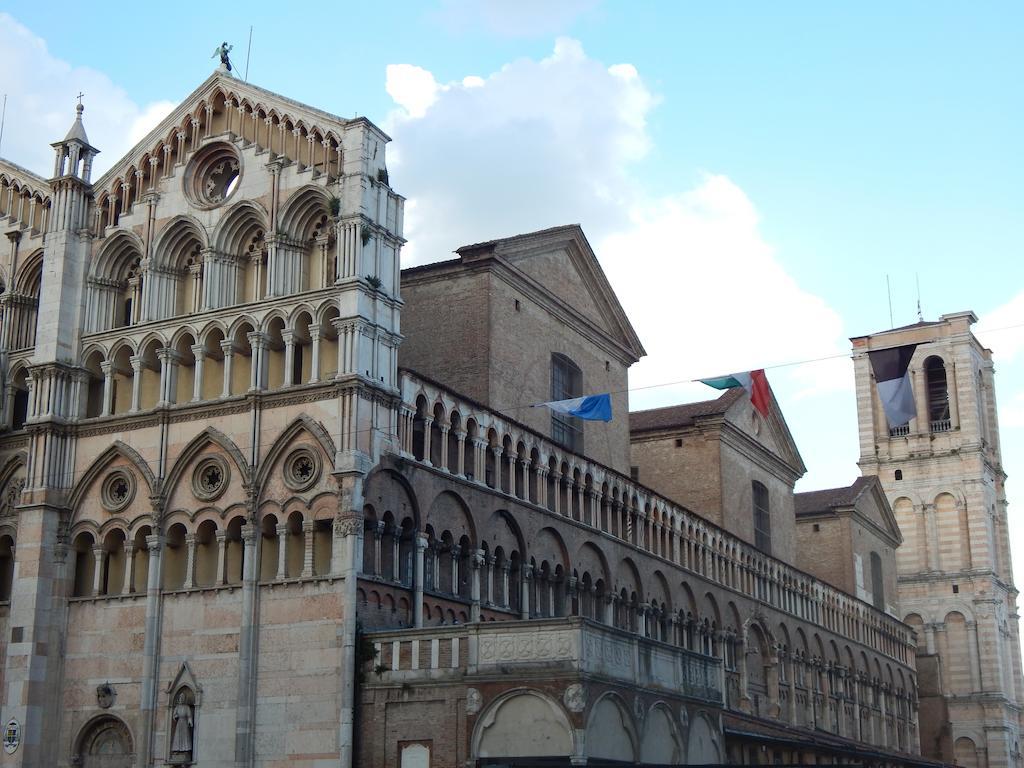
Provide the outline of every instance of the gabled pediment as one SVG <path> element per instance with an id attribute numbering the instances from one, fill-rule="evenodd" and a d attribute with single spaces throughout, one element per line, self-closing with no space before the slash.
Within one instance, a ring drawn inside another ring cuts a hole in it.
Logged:
<path id="1" fill-rule="evenodd" d="M 570 225 L 462 247 L 457 251 L 465 264 L 491 257 L 505 267 L 512 279 L 542 294 L 568 318 L 576 320 L 596 331 L 617 348 L 626 361 L 635 362 L 646 353 L 636 333 L 579 225 Z"/>
<path id="2" fill-rule="evenodd" d="M 773 392 L 771 392 L 768 416 L 764 417 L 754 409 L 749 396 L 738 397 L 727 410 L 726 417 L 751 438 L 762 446 L 764 450 L 789 467 L 797 479 L 805 474 L 807 470 L 794 439 Z"/>
<path id="3" fill-rule="evenodd" d="M 292 162 L 332 177 L 340 175 L 343 163 L 342 154 L 346 128 L 356 123 L 373 125 L 364 118 L 349 120 L 304 104 L 235 78 L 219 69 L 188 96 L 130 151 L 93 184 L 98 199 L 104 195 L 122 196 L 127 184 L 127 193 L 132 199 L 153 186 L 153 172 L 161 179 L 168 177 L 196 151 L 212 138 L 227 136 L 246 145 L 255 145 L 285 162 Z M 385 134 L 373 126 L 382 143 L 389 140 Z"/>
<path id="4" fill-rule="evenodd" d="M 855 504 L 857 514 L 886 533 L 896 542 L 895 547 L 902 543 L 903 537 L 892 509 L 879 479 L 875 476 L 866 476 L 857 481 L 865 485 Z"/>

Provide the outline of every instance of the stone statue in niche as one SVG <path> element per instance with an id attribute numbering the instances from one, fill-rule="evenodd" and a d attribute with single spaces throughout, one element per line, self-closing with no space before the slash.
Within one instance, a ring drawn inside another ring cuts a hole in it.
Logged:
<path id="1" fill-rule="evenodd" d="M 192 762 L 194 729 L 194 709 L 190 692 L 186 689 L 181 689 L 176 696 L 172 712 L 172 728 L 170 752 L 170 762 L 176 764 Z"/>

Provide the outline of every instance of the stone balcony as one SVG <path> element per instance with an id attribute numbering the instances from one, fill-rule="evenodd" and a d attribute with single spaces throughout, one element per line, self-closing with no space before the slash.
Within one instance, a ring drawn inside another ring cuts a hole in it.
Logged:
<path id="1" fill-rule="evenodd" d="M 724 702 L 723 661 L 579 617 L 524 621 L 483 623 L 443 627 L 367 632 L 376 652 L 374 675 L 367 674 L 368 683 L 387 686 L 434 682 L 468 681 L 475 677 L 507 676 L 516 681 L 532 676 L 584 677 L 722 706 Z"/>

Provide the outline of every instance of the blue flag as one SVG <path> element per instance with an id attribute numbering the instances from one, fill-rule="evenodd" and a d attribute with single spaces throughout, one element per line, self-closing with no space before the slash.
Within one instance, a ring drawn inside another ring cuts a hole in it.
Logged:
<path id="1" fill-rule="evenodd" d="M 612 420 L 612 409 L 610 393 L 605 393 L 558 401 L 554 401 L 540 404 L 533 407 L 546 407 L 556 412 L 586 420 L 601 421 L 608 422 Z"/>

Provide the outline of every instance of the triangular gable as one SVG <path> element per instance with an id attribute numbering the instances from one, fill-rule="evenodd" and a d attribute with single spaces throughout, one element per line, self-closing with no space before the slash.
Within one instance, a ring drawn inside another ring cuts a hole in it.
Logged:
<path id="1" fill-rule="evenodd" d="M 339 138 L 346 125 L 353 122 L 235 78 L 218 69 L 188 96 L 134 147 L 120 159 L 99 179 L 93 184 L 95 188 L 102 189 L 134 167 L 138 167 L 146 155 L 156 156 L 159 148 L 171 134 L 192 116 L 196 115 L 219 95 L 224 95 L 236 101 L 244 100 L 293 123 L 300 123 L 307 128 L 317 130 L 324 135 L 331 134 Z M 391 140 L 384 133 L 376 129 L 384 142 Z M 362 122 L 370 122 L 362 118 L 358 119 Z"/>
<path id="2" fill-rule="evenodd" d="M 760 414 L 755 412 L 749 396 L 737 398 L 726 412 L 726 417 L 793 470 L 797 477 L 804 475 L 807 470 L 794 439 L 773 392 L 770 392 L 770 406 L 767 418 L 763 418 Z"/>
<path id="3" fill-rule="evenodd" d="M 877 477 L 871 476 L 866 479 L 865 487 L 856 499 L 854 506 L 858 515 L 885 532 L 895 541 L 897 546 L 902 542 L 903 538 L 891 506 Z"/>
<path id="4" fill-rule="evenodd" d="M 647 353 L 642 345 L 582 230 L 579 225 L 569 225 L 463 247 L 457 250 L 465 263 L 483 256 L 489 256 L 497 259 L 520 281 L 542 291 L 565 312 L 579 316 L 622 350 L 626 358 L 634 362 Z"/>

